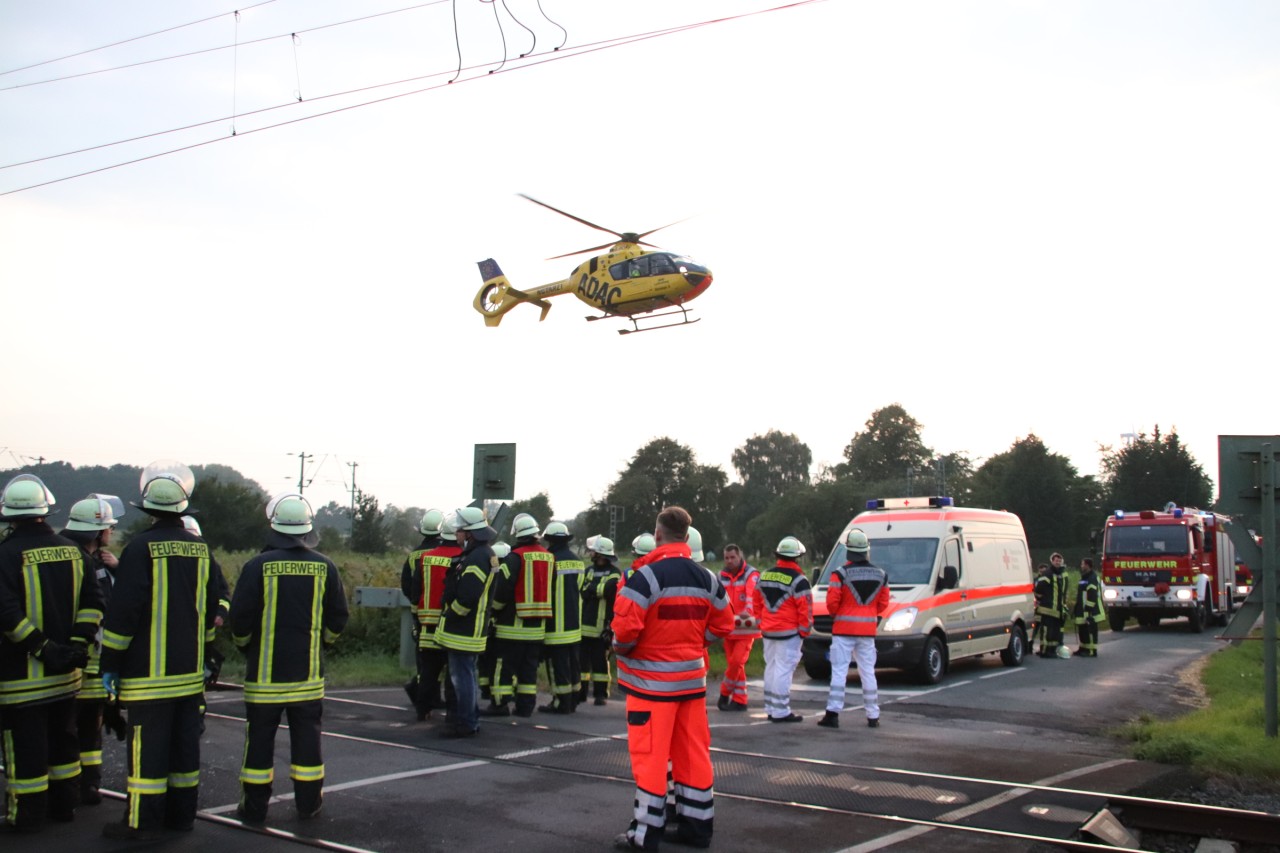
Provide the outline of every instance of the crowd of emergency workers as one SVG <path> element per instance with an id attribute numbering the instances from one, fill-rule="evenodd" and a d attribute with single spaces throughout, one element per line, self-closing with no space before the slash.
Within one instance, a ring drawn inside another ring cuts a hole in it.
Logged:
<path id="1" fill-rule="evenodd" d="M 244 657 L 245 740 L 237 817 L 248 824 L 264 823 L 274 787 L 274 737 L 283 719 L 290 732 L 290 774 L 298 817 L 313 818 L 322 808 L 325 773 L 321 747 L 325 654 L 347 625 L 347 601 L 336 565 L 318 550 L 312 507 L 300 493 L 280 494 L 265 507 L 270 531 L 261 551 L 242 566 L 233 595 L 189 505 L 195 477 L 181 462 L 162 460 L 144 468 L 136 507 L 150 517 L 150 526 L 132 536 L 118 558 L 108 549 L 125 504 L 114 496 L 93 494 L 73 504 L 61 532 L 53 529 L 54 497 L 36 475 L 21 474 L 5 485 L 0 502 L 0 698 L 7 832 L 37 833 L 47 821 L 73 821 L 77 808 L 102 803 L 103 730 L 125 741 L 125 814 L 103 826 L 105 837 L 142 843 L 193 829 L 197 811 L 205 689 L 217 680 L 221 660 L 212 643 L 223 628 Z M 684 508 L 665 507 L 652 530 L 633 539 L 631 565 L 621 569 L 613 540 L 600 534 L 586 539 L 585 559 L 573 550 L 567 525 L 517 514 L 505 545 L 481 508 L 467 505 L 449 513 L 430 509 L 420 521 L 421 542 L 405 559 L 400 584 L 416 615 L 417 675 L 405 686 L 418 720 L 441 719 L 443 738 L 477 736 L 481 718 L 575 713 L 582 704 L 608 705 L 614 678 L 625 697 L 628 746 L 636 787 L 630 826 L 613 840 L 617 848 L 656 850 L 663 840 L 703 849 L 711 844 L 714 820 L 714 777 L 706 696 L 710 645 L 722 641 L 726 665 L 716 708 L 730 714 L 748 709 L 746 665 L 756 639 L 764 640 L 764 711 L 772 724 L 800 722 L 790 705 L 790 684 L 813 621 L 810 581 L 798 562 L 806 547 L 793 535 L 777 543 L 773 567 L 750 567 L 738 545 L 725 545 L 721 573 L 704 567 L 701 537 Z M 848 669 L 856 661 L 868 726 L 881 724 L 875 677 L 875 629 L 890 602 L 886 573 L 870 561 L 870 541 L 856 528 L 845 537 L 848 560 L 830 576 L 826 603 L 832 618 L 831 687 L 820 727 L 838 729 Z M 539 669 L 545 665 L 551 697 L 539 706 Z"/>

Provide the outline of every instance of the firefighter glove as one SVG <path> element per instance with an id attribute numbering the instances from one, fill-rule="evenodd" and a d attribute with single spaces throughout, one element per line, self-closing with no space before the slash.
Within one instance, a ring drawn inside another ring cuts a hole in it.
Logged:
<path id="1" fill-rule="evenodd" d="M 87 649 L 84 645 L 65 644 L 47 640 L 36 652 L 35 657 L 45 664 L 46 672 L 51 675 L 68 673 L 76 669 L 85 667 L 88 662 L 88 654 Z"/>
<path id="2" fill-rule="evenodd" d="M 109 701 L 104 705 L 103 716 L 103 724 L 105 728 L 115 734 L 118 740 L 125 741 L 127 733 L 127 725 L 118 703 L 114 701 Z"/>

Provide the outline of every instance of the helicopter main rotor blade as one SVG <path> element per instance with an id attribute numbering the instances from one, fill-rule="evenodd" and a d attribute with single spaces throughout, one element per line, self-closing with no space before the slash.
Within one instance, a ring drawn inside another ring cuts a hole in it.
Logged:
<path id="1" fill-rule="evenodd" d="M 608 248 L 614 245 L 616 241 L 613 241 L 597 246 L 546 258 L 549 260 L 553 260 L 571 257 L 577 255 L 600 250 Z"/>
<path id="2" fill-rule="evenodd" d="M 566 217 L 592 228 L 621 237 L 620 233 L 611 229 L 603 227 L 582 218 L 559 209 L 553 206 L 521 193 L 520 197 L 558 213 Z"/>
<path id="3" fill-rule="evenodd" d="M 638 234 L 636 242 L 642 242 L 643 238 L 664 229 L 688 221 L 693 217 L 687 217 L 651 230 Z M 644 243 L 644 245 L 652 245 L 650 244 Z"/>

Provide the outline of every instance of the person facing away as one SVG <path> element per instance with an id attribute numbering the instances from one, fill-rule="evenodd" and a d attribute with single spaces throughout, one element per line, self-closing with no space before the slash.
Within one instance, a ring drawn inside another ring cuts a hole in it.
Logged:
<path id="1" fill-rule="evenodd" d="M 875 634 L 879 621 L 891 604 L 887 573 L 870 562 L 871 544 L 863 531 L 854 528 L 847 534 L 844 542 L 848 560 L 832 572 L 827 593 L 827 608 L 832 618 L 831 677 L 826 713 L 817 725 L 829 728 L 839 728 L 839 715 L 844 706 L 848 668 L 852 657 L 856 659 L 867 723 L 871 728 L 879 727 L 880 711 L 875 670 L 876 660 Z"/>
<path id="2" fill-rule="evenodd" d="M 772 569 L 762 571 L 754 594 L 755 606 L 764 640 L 765 673 L 764 678 L 765 709 L 771 723 L 793 723 L 802 720 L 802 716 L 792 712 L 790 706 L 791 681 L 795 670 L 801 659 L 803 638 L 807 637 L 813 628 L 811 584 L 796 560 L 805 553 L 805 546 L 792 535 L 781 539 L 775 550 L 776 564 Z"/>

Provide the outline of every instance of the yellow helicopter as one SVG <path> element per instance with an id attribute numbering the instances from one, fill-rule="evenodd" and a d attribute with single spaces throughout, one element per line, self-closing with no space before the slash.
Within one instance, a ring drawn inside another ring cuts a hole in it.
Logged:
<path id="1" fill-rule="evenodd" d="M 642 239 L 662 228 L 656 228 L 643 233 L 619 232 L 600 226 L 521 193 L 523 198 L 590 227 L 616 236 L 618 241 L 557 256 L 549 260 L 605 249 L 609 250 L 577 266 L 567 278 L 526 291 L 513 288 L 493 258 L 478 263 L 483 283 L 472 304 L 484 317 L 487 326 L 497 327 L 506 313 L 520 303 L 529 303 L 542 309 L 540 320 L 544 320 L 551 307 L 546 298 L 572 292 L 585 303 L 603 312 L 600 316 L 587 317 L 588 322 L 615 317 L 629 319 L 634 328 L 618 330 L 621 335 L 696 323 L 698 318 L 690 319 L 685 304 L 703 293 L 712 282 L 711 270 L 684 256 L 662 250 Z M 640 322 L 675 316 L 681 316 L 681 321 L 641 327 Z"/>

